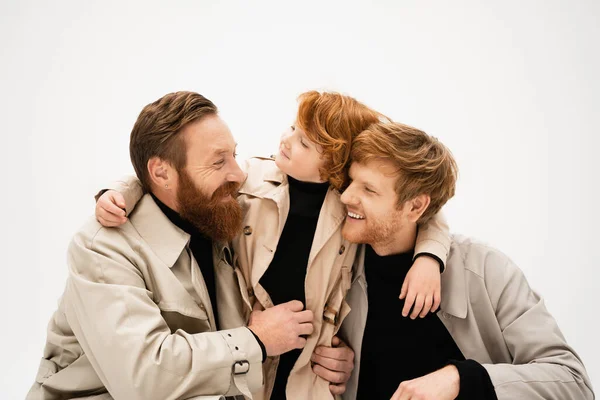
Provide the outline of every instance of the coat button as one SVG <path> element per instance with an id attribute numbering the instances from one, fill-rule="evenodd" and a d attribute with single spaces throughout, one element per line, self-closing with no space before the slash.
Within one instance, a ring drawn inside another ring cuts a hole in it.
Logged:
<path id="1" fill-rule="evenodd" d="M 205 311 L 205 307 L 203 303 L 200 303 L 199 306 L 201 310 Z"/>
<path id="2" fill-rule="evenodd" d="M 243 234 L 247 236 L 252 234 L 252 228 L 249 226 L 245 226 L 243 229 Z"/>
<path id="3" fill-rule="evenodd" d="M 342 245 L 339 250 L 339 254 L 341 255 L 343 254 L 345 250 L 345 246 L 343 245 Z"/>

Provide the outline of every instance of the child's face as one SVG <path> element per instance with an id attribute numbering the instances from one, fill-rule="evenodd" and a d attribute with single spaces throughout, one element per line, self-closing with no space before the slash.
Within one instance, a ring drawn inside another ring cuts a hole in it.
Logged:
<path id="1" fill-rule="evenodd" d="M 298 126 L 293 125 L 282 134 L 280 142 L 279 150 L 275 157 L 275 161 L 280 170 L 290 176 L 300 181 L 309 182 L 324 182 L 320 176 L 319 169 L 325 164 L 320 146 L 308 140 L 306 134 Z"/>

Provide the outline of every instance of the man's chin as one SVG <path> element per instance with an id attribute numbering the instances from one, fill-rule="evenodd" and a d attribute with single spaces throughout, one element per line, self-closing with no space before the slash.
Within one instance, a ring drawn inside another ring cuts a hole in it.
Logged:
<path id="1" fill-rule="evenodd" d="M 365 243 L 364 238 L 365 237 L 358 232 L 355 232 L 349 229 L 342 229 L 342 234 L 343 238 L 351 242 L 352 243 L 361 244 Z"/>

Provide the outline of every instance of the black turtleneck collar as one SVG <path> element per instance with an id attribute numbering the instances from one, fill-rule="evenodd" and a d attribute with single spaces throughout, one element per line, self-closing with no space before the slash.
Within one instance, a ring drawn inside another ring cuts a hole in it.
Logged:
<path id="1" fill-rule="evenodd" d="M 329 187 L 328 181 L 323 183 L 303 182 L 295 179 L 288 175 L 290 202 L 290 215 L 295 215 L 305 217 L 319 217 L 320 210 Z"/>
<path id="2" fill-rule="evenodd" d="M 402 281 L 404 277 L 412 266 L 413 260 L 414 249 L 403 253 L 389 255 L 383 256 L 379 256 L 370 245 L 366 245 L 365 262 L 365 270 L 370 269 L 367 273 L 372 272 L 390 279 L 394 279 Z"/>
<path id="3" fill-rule="evenodd" d="M 316 182 L 308 182 L 300 181 L 288 175 L 288 181 L 290 186 L 296 189 L 305 193 L 324 194 L 326 193 L 329 187 L 329 182 L 314 183 Z"/>

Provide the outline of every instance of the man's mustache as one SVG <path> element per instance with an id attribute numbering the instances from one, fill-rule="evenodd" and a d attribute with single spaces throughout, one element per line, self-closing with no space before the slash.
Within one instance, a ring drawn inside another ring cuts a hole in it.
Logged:
<path id="1" fill-rule="evenodd" d="M 219 200 L 227 195 L 231 195 L 235 199 L 238 195 L 238 191 L 240 187 L 240 184 L 236 182 L 227 182 L 219 187 L 213 194 L 211 200 Z"/>

